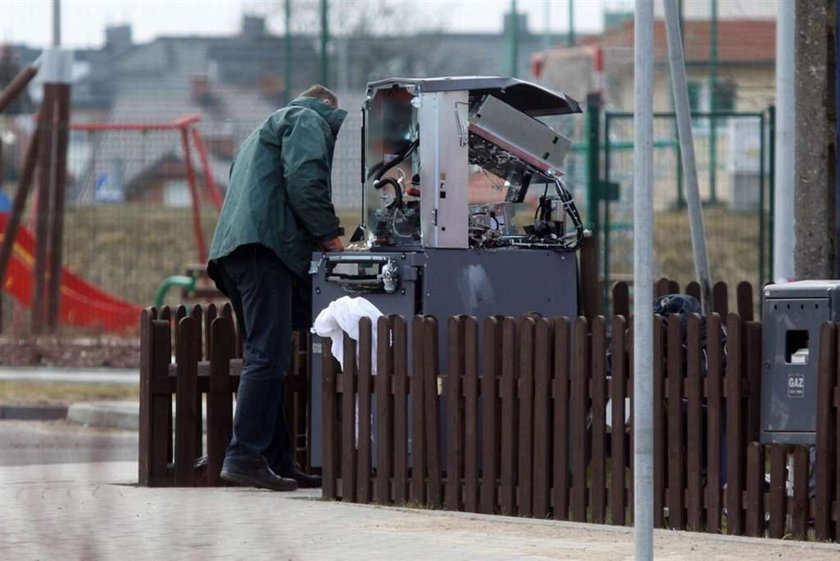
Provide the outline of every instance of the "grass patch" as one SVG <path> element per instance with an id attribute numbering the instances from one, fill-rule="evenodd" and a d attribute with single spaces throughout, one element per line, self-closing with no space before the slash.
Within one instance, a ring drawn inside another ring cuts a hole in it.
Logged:
<path id="1" fill-rule="evenodd" d="M 0 403 L 9 404 L 67 404 L 79 401 L 128 400 L 139 399 L 139 388 L 131 385 L 82 384 L 4 381 L 0 381 Z"/>

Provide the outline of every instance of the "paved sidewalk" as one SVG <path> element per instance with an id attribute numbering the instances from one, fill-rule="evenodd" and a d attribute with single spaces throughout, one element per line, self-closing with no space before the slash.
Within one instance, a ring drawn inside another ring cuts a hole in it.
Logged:
<path id="1" fill-rule="evenodd" d="M 87 369 L 48 367 L 28 367 L 24 366 L 6 367 L 0 367 L 0 381 L 38 382 L 88 384 L 139 385 L 139 369 L 93 368 Z"/>
<path id="2" fill-rule="evenodd" d="M 0 559 L 212 559 L 345 560 L 485 560 L 489 561 L 570 559 L 611 560 L 632 558 L 632 529 L 557 522 L 366 506 L 314 500 L 315 494 L 302 492 L 284 494 L 240 488 L 194 489 L 152 489 L 135 487 L 136 463 L 68 464 L 4 468 L 0 473 Z M 840 558 L 840 546 L 760 540 L 678 532 L 656 531 L 656 559 L 725 560 L 769 559 L 832 560 Z"/>

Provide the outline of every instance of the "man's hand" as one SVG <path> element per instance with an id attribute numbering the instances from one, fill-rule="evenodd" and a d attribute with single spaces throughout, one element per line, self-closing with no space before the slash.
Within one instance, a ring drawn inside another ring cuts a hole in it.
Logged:
<path id="1" fill-rule="evenodd" d="M 322 249 L 327 252 L 337 252 L 344 251 L 345 247 L 340 237 L 337 237 L 330 240 L 322 242 L 321 245 Z"/>

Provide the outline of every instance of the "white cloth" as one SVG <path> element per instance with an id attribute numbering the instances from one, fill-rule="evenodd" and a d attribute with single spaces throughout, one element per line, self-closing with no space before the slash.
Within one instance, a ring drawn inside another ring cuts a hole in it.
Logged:
<path id="1" fill-rule="evenodd" d="M 364 317 L 370 318 L 372 325 L 372 374 L 376 375 L 377 339 L 377 319 L 383 315 L 378 308 L 365 298 L 344 296 L 335 300 L 319 313 L 313 324 L 312 332 L 321 337 L 329 337 L 332 341 L 332 354 L 344 369 L 343 338 L 344 332 L 353 340 L 359 341 L 359 321 Z M 358 363 L 358 346 L 357 348 L 357 365 Z"/>

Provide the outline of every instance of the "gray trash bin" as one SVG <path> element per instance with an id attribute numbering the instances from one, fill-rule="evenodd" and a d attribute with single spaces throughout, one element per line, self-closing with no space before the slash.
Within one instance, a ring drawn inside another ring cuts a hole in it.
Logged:
<path id="1" fill-rule="evenodd" d="M 817 373 L 819 352 L 819 337 L 821 325 L 827 321 L 840 321 L 840 280 L 811 280 L 766 286 L 763 291 L 763 362 L 761 400 L 761 440 L 766 443 L 815 444 L 816 434 Z"/>

